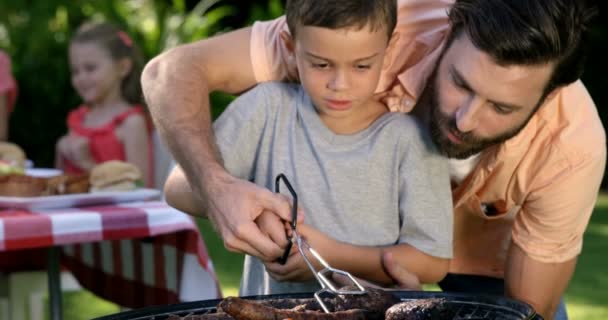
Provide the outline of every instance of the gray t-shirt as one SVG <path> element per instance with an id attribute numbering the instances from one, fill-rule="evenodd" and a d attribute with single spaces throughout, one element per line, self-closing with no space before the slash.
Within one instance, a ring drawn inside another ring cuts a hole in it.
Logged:
<path id="1" fill-rule="evenodd" d="M 450 258 L 452 254 L 453 214 L 447 162 L 436 150 L 427 134 L 413 117 L 399 113 L 386 113 L 364 130 L 351 135 L 337 135 L 324 125 L 305 91 L 297 84 L 271 82 L 261 84 L 237 98 L 214 123 L 216 138 L 227 170 L 234 175 L 273 190 L 275 177 L 282 172 L 286 175 L 297 193 L 307 223 L 337 240 L 358 245 L 381 246 L 406 243 L 431 256 Z M 310 292 L 320 289 L 315 280 L 303 283 L 274 281 L 265 271 L 263 264 L 256 257 L 246 256 L 240 294 L 245 295 Z M 281 192 L 289 195 L 287 188 L 283 186 Z"/>

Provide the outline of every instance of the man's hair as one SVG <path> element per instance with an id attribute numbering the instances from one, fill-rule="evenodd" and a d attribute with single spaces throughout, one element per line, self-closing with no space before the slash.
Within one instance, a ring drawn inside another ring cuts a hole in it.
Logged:
<path id="1" fill-rule="evenodd" d="M 355 27 L 361 29 L 367 26 L 371 26 L 372 31 L 376 31 L 386 27 L 389 39 L 397 22 L 397 0 L 320 0 L 287 0 L 285 10 L 287 24 L 292 37 L 296 36 L 298 27 L 305 26 L 321 27 L 331 29 L 337 29 L 351 27 Z"/>
<path id="2" fill-rule="evenodd" d="M 449 13 L 449 18 L 452 29 L 448 44 L 464 32 L 476 47 L 490 56 L 500 65 L 534 65 L 550 63 L 555 65 L 552 75 L 544 91 L 543 98 L 555 88 L 569 84 L 579 79 L 583 71 L 586 53 L 585 41 L 588 33 L 588 24 L 595 12 L 584 0 L 457 0 Z"/>

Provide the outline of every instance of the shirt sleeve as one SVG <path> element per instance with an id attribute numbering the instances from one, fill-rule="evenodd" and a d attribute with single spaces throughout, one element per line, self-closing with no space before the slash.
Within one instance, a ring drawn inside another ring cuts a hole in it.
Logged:
<path id="1" fill-rule="evenodd" d="M 399 243 L 406 243 L 427 254 L 442 258 L 451 258 L 453 242 L 453 211 L 447 160 L 439 154 L 425 129 L 412 119 L 403 126 L 413 130 L 404 130 L 403 138 L 406 140 L 400 143 L 407 145 L 399 170 L 400 187 L 399 208 L 402 223 Z"/>
<path id="2" fill-rule="evenodd" d="M 5 95 L 7 103 L 8 111 L 12 111 L 13 108 L 16 101 L 17 91 L 17 85 L 15 80 L 12 74 L 11 67 L 11 63 L 10 59 L 4 52 L 0 51 L 0 95 Z"/>
<path id="3" fill-rule="evenodd" d="M 251 60 L 255 77 L 258 83 L 266 81 L 281 81 L 283 80 L 294 81 L 298 80 L 297 70 L 295 61 L 285 46 L 280 36 L 280 32 L 289 32 L 284 15 L 271 21 L 257 22 L 253 24 L 250 42 L 250 52 Z"/>
<path id="4" fill-rule="evenodd" d="M 606 165 L 606 144 L 605 133 L 597 114 L 595 106 L 580 82 L 565 88 L 555 100 L 563 106 L 547 105 L 543 108 L 566 108 L 575 114 L 569 118 L 574 128 L 559 134 L 552 142 L 544 147 L 555 157 L 549 161 L 536 160 L 539 165 L 538 172 L 529 194 L 514 222 L 512 237 L 513 242 L 535 260 L 548 263 L 558 263 L 567 261 L 577 256 L 582 250 L 583 236 L 596 203 L 599 189 Z M 583 117 L 579 120 L 573 120 L 575 116 Z"/>
<path id="5" fill-rule="evenodd" d="M 269 113 L 267 109 L 272 106 L 266 99 L 271 94 L 267 92 L 268 85 L 260 84 L 233 100 L 220 116 L 214 123 L 214 131 L 218 145 L 226 170 L 236 177 L 247 180 L 253 180 L 254 168 L 259 143 L 262 138 L 263 132 L 267 117 Z"/>

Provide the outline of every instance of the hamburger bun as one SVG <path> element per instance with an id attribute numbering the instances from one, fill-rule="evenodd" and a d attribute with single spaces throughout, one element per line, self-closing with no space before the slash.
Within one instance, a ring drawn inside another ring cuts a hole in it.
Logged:
<path id="1" fill-rule="evenodd" d="M 91 170 L 89 179 L 91 187 L 90 192 L 113 191 L 127 191 L 135 189 L 142 178 L 141 170 L 134 165 L 124 161 L 112 160 L 97 165 Z"/>
<path id="2" fill-rule="evenodd" d="M 17 168 L 23 169 L 25 166 L 25 158 L 26 160 L 25 152 L 17 145 L 13 143 L 7 142 L 0 142 L 0 160 L 8 164 Z"/>

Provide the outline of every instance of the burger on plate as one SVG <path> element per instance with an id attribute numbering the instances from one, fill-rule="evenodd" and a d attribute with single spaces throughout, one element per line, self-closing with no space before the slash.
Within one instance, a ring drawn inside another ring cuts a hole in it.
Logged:
<path id="1" fill-rule="evenodd" d="M 0 175 L 15 174 L 24 174 L 25 158 L 26 160 L 25 153 L 18 145 L 12 143 L 6 142 L 0 142 Z"/>
<path id="2" fill-rule="evenodd" d="M 89 178 L 91 187 L 89 191 L 94 192 L 121 191 L 128 191 L 136 189 L 142 183 L 142 174 L 138 167 L 125 161 L 112 160 L 97 165 L 91 170 Z"/>

